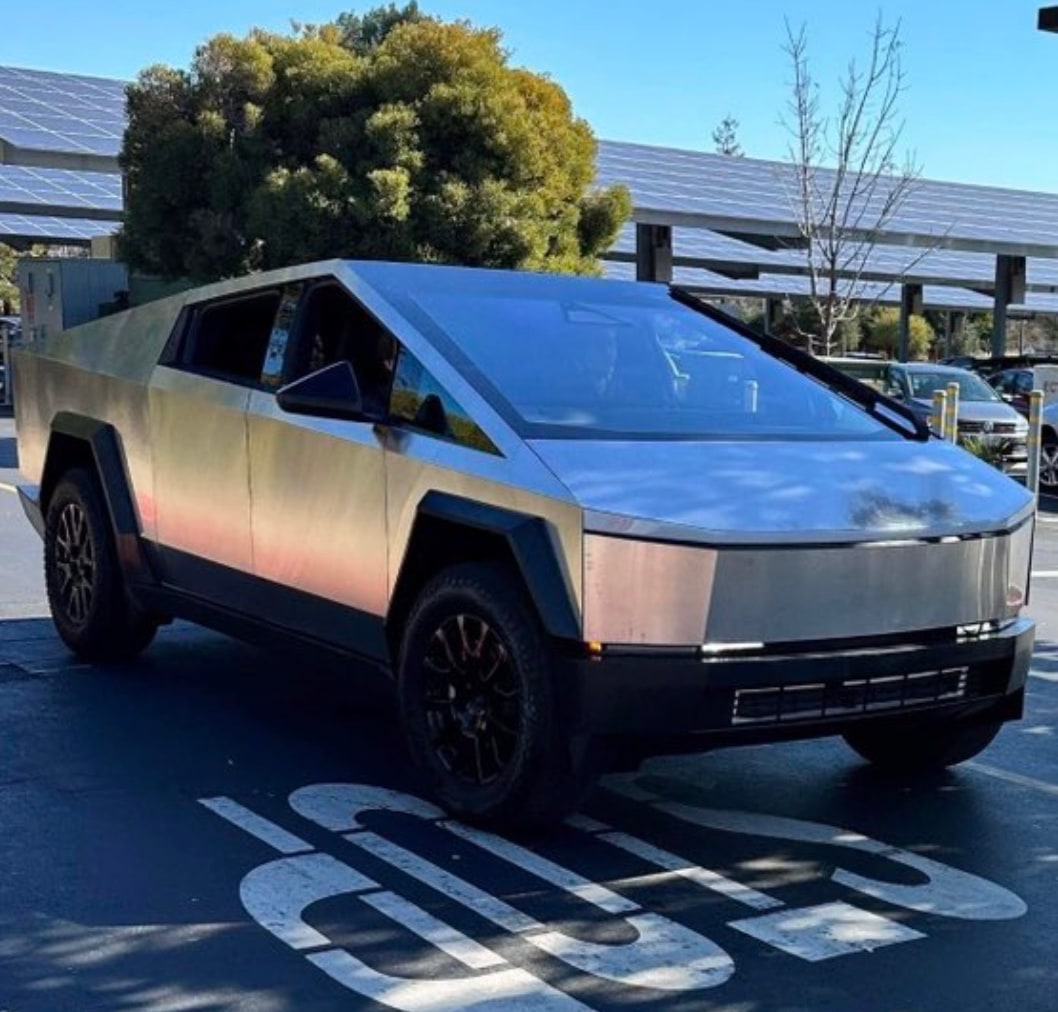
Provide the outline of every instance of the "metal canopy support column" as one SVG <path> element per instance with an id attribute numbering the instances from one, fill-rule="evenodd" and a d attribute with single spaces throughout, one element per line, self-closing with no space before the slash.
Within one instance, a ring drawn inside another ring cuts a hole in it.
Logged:
<path id="1" fill-rule="evenodd" d="M 783 321 L 785 315 L 783 301 L 781 298 L 766 298 L 765 303 L 764 326 L 766 334 L 773 336 L 775 335 Z"/>
<path id="2" fill-rule="evenodd" d="M 995 285 L 995 295 L 993 317 L 992 352 L 993 356 L 1001 356 L 1005 353 L 1006 335 L 1007 307 L 1012 303 L 1024 303 L 1026 295 L 1026 261 L 1025 257 L 1002 255 L 996 256 Z"/>
<path id="3" fill-rule="evenodd" d="M 904 283 L 901 287 L 901 297 L 899 331 L 899 343 L 898 360 L 905 363 L 909 356 L 910 330 L 910 320 L 912 315 L 921 314 L 922 310 L 922 285 Z"/>
<path id="4" fill-rule="evenodd" d="M 650 281 L 672 284 L 673 274 L 672 229 L 668 226 L 636 223 L 636 281 Z"/>

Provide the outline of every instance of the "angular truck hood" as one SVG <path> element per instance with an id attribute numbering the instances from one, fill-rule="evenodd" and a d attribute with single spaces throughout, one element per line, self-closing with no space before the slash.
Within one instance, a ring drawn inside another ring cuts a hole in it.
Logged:
<path id="1" fill-rule="evenodd" d="M 1032 497 L 1016 482 L 950 443 L 932 439 L 928 443 L 900 440 L 872 442 L 732 442 L 533 440 L 530 445 L 586 510 L 586 529 L 635 536 L 717 543 L 846 542 L 974 534 L 1007 529 L 1031 513 Z"/>

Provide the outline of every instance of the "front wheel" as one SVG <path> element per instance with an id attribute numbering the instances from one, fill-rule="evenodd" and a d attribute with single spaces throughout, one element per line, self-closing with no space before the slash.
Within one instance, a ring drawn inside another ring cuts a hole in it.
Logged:
<path id="1" fill-rule="evenodd" d="M 156 622 L 137 612 L 127 597 L 111 530 L 98 483 L 93 474 L 77 467 L 63 475 L 51 496 L 46 511 L 44 546 L 46 590 L 54 623 L 61 638 L 79 656 L 91 661 L 115 661 L 132 659 L 149 644 L 157 628 Z"/>
<path id="2" fill-rule="evenodd" d="M 483 825 L 524 829 L 554 823 L 575 808 L 590 782 L 586 759 L 575 759 L 560 722 L 551 669 L 551 652 L 535 615 L 520 593 L 515 575 L 499 564 L 464 564 L 441 572 L 424 587 L 407 620 L 401 645 L 398 672 L 401 713 L 410 752 L 437 800 L 458 818 Z"/>
<path id="3" fill-rule="evenodd" d="M 878 728 L 865 727 L 847 732 L 844 736 L 846 743 L 863 758 L 880 768 L 895 772 L 916 772 L 936 770 L 959 764 L 976 756 L 992 742 L 1002 727 L 1003 721 L 990 720 L 970 722 L 962 720 L 930 725 L 919 725 L 907 728 L 897 725 Z"/>

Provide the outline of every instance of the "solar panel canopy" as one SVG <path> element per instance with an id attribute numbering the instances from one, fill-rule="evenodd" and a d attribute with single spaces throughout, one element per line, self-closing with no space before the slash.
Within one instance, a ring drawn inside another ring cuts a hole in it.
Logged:
<path id="1" fill-rule="evenodd" d="M 122 191 L 117 159 L 126 120 L 125 81 L 0 66 L 0 235 L 27 240 L 83 241 L 116 231 L 122 215 Z M 600 141 L 597 155 L 598 182 L 626 184 L 632 192 L 635 222 L 674 225 L 674 264 L 746 281 L 757 279 L 757 287 L 796 295 L 807 267 L 803 250 L 766 249 L 734 236 L 798 240 L 793 170 L 788 164 L 616 141 Z M 865 265 L 860 281 L 890 283 L 894 279 L 987 292 L 995 285 L 995 254 L 1027 256 L 1028 290 L 1037 293 L 1058 292 L 1058 254 L 1058 195 L 922 180 L 916 184 Z M 608 256 L 619 261 L 635 259 L 635 228 L 626 227 Z M 829 178 L 826 170 L 819 170 L 823 188 Z M 981 295 L 983 309 L 991 303 Z"/>
<path id="2" fill-rule="evenodd" d="M 783 163 L 621 142 L 601 141 L 596 165 L 600 184 L 624 183 L 631 191 L 637 222 L 711 229 L 715 231 L 797 239 L 800 235 L 797 217 L 797 181 L 793 166 Z M 1058 257 L 1058 195 L 926 180 L 917 181 L 878 237 L 881 243 L 1021 256 Z M 866 198 L 867 206 L 854 208 L 852 220 L 875 221 L 888 191 L 883 185 Z M 833 172 L 818 169 L 819 188 L 825 193 Z"/>
<path id="3" fill-rule="evenodd" d="M 29 151 L 97 155 L 117 157 L 125 125 L 125 83 L 121 81 L 0 66 L 0 140 L 15 148 Z"/>

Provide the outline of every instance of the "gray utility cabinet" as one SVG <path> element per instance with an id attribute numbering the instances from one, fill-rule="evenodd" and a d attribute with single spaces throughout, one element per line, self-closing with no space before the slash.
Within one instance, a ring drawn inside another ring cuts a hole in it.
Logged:
<path id="1" fill-rule="evenodd" d="M 127 292 L 129 287 L 128 271 L 124 264 L 114 260 L 70 257 L 66 258 L 23 258 L 19 264 L 19 283 L 21 296 L 23 341 L 31 343 L 53 335 L 60 331 L 95 319 L 102 315 L 104 305 L 115 302 L 120 292 Z"/>

